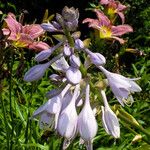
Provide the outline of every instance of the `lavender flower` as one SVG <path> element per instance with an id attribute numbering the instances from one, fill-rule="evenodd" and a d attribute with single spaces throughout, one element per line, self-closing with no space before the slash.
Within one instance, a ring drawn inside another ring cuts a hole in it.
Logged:
<path id="1" fill-rule="evenodd" d="M 129 94 L 136 92 L 140 92 L 141 90 L 141 88 L 133 81 L 138 79 L 130 79 L 118 74 L 114 73 L 112 73 L 108 71 L 104 68 L 101 66 L 99 66 L 99 70 L 100 68 L 101 70 L 106 76 L 107 77 L 109 86 L 111 87 L 112 91 L 117 99 L 118 99 L 119 102 L 123 107 L 125 102 L 125 98 L 126 99 L 131 95 Z"/>
<path id="2" fill-rule="evenodd" d="M 77 120 L 77 114 L 75 104 L 76 99 L 78 95 L 79 87 L 79 85 L 76 85 L 74 92 L 74 93 L 71 100 L 70 101 L 70 102 L 67 107 L 63 110 L 59 116 L 58 124 L 57 129 L 60 135 L 68 139 L 70 139 L 74 137 L 76 132 Z"/>
<path id="3" fill-rule="evenodd" d="M 87 84 L 86 89 L 86 94 L 85 103 L 83 108 L 78 117 L 78 130 L 82 139 L 87 142 L 93 141 L 92 140 L 95 136 L 97 132 L 97 128 L 98 128 L 96 120 L 92 109 L 90 105 L 89 98 L 89 94 L 90 90 L 89 92 L 90 88 L 89 90 L 89 84 Z"/>
<path id="4" fill-rule="evenodd" d="M 109 106 L 109 104 L 108 104 L 106 96 L 104 91 L 102 90 L 101 89 L 101 93 L 104 103 L 105 107 L 101 106 L 102 112 L 102 118 L 103 126 L 106 132 L 116 138 L 119 138 L 120 136 L 120 129 L 118 119 L 114 112 L 113 112 Z"/>

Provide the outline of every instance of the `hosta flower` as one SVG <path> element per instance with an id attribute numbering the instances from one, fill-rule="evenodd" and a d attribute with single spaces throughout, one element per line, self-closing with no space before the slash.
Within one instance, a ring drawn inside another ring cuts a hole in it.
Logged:
<path id="1" fill-rule="evenodd" d="M 120 136 L 120 128 L 118 119 L 114 112 L 113 112 L 109 106 L 109 104 L 108 104 L 106 96 L 104 91 L 102 90 L 101 92 L 104 103 L 104 107 L 102 106 L 101 105 L 102 113 L 102 120 L 103 126 L 106 132 L 116 138 L 119 138 Z"/>
<path id="2" fill-rule="evenodd" d="M 98 53 L 94 53 L 87 49 L 85 49 L 85 52 L 87 52 L 90 58 L 91 62 L 97 66 L 104 65 L 106 63 L 106 59 L 105 58 L 102 54 Z"/>
<path id="3" fill-rule="evenodd" d="M 81 39 L 76 39 L 75 42 L 75 48 L 79 49 L 83 49 L 84 48 L 84 44 L 83 41 L 79 40 Z"/>
<path id="4" fill-rule="evenodd" d="M 100 38 L 105 39 L 113 39 L 118 40 L 122 45 L 125 41 L 121 38 L 119 37 L 122 36 L 124 34 L 131 32 L 133 32 L 133 30 L 131 26 L 127 25 L 121 25 L 113 26 L 107 16 L 106 16 L 101 12 L 97 10 L 95 10 L 96 14 L 98 19 L 85 18 L 87 19 L 83 20 L 83 23 L 89 23 L 89 27 L 91 27 L 98 30 L 99 32 L 99 34 Z"/>
<path id="5" fill-rule="evenodd" d="M 122 21 L 122 25 L 125 21 L 125 17 L 123 13 L 125 9 L 126 11 L 127 7 L 126 6 L 121 4 L 119 1 L 109 0 L 100 0 L 100 4 L 105 5 L 107 8 L 107 13 L 110 17 L 114 18 L 116 13 L 117 14 L 120 16 L 120 17 Z"/>
<path id="6" fill-rule="evenodd" d="M 65 58 L 66 57 L 62 57 L 56 61 L 52 64 L 52 68 L 58 71 L 66 72 L 66 71 L 69 67 L 69 65 Z"/>
<path id="7" fill-rule="evenodd" d="M 75 55 L 71 55 L 70 58 L 70 63 L 72 67 L 79 68 L 80 66 L 80 58 L 79 57 Z"/>
<path id="8" fill-rule="evenodd" d="M 77 68 L 71 67 L 70 66 L 66 72 L 66 77 L 67 79 L 70 83 L 75 85 L 76 84 L 80 83 L 81 79 L 82 79 L 82 75 L 79 69 Z"/>
<path id="9" fill-rule="evenodd" d="M 61 27 L 57 22 L 53 21 L 52 23 L 42 23 L 41 26 L 44 30 L 51 32 L 63 32 Z"/>
<path id="10" fill-rule="evenodd" d="M 86 93 L 84 106 L 78 117 L 78 130 L 81 137 L 85 142 L 91 142 L 92 140 L 95 136 L 97 132 L 98 126 L 97 127 L 97 122 L 95 118 L 95 116 L 92 109 L 90 105 L 89 94 L 89 84 L 87 84 L 86 89 Z"/>
<path id="11" fill-rule="evenodd" d="M 33 113 L 32 118 L 38 117 L 39 115 L 40 119 L 40 126 L 45 128 L 46 126 L 46 128 L 50 126 L 52 126 L 52 122 L 53 122 L 53 126 L 57 127 L 58 117 L 61 109 L 62 101 L 63 98 L 71 86 L 69 83 L 59 94 L 49 99 L 46 103 L 41 106 Z M 54 124 L 55 121 L 55 126 Z"/>
<path id="12" fill-rule="evenodd" d="M 65 109 L 63 109 L 59 116 L 57 129 L 60 135 L 68 139 L 70 139 L 74 137 L 76 132 L 77 120 L 77 114 L 75 104 L 76 99 L 78 95 L 79 87 L 79 85 L 76 85 L 73 96 L 72 97 L 70 101 L 70 102 Z"/>
<path id="13" fill-rule="evenodd" d="M 126 100 L 129 96 L 130 99 L 130 94 L 134 93 L 135 92 L 140 92 L 141 90 L 141 88 L 133 81 L 138 79 L 133 79 L 127 78 L 121 75 L 114 73 L 112 73 L 108 71 L 104 68 L 101 66 L 99 66 L 99 70 L 100 68 L 101 70 L 106 76 L 108 80 L 108 83 L 111 88 L 112 91 L 119 102 L 123 107 L 125 102 L 126 104 L 126 102 L 125 98 Z"/>
<path id="14" fill-rule="evenodd" d="M 73 8 L 75 7 L 68 8 L 66 5 L 62 11 L 62 16 L 64 20 L 64 24 L 67 28 L 69 31 L 75 31 L 78 26 L 79 13 L 78 9 Z"/>
<path id="15" fill-rule="evenodd" d="M 8 27 L 3 29 L 3 34 L 8 36 L 8 40 L 10 40 L 13 46 L 14 45 L 16 47 L 25 47 L 31 49 L 39 50 L 48 49 L 49 47 L 46 43 L 42 42 L 35 41 L 35 39 L 42 35 L 44 32 L 44 30 L 40 27 L 41 26 L 37 24 L 27 25 L 23 26 L 21 23 L 17 22 L 15 15 L 11 13 L 10 12 L 5 20 L 7 26 Z"/>
<path id="16" fill-rule="evenodd" d="M 45 60 L 49 58 L 50 56 L 54 51 L 55 50 L 61 46 L 62 44 L 62 42 L 61 42 L 56 45 L 48 49 L 42 51 L 35 56 L 35 60 L 38 62 L 44 61 Z"/>
<path id="17" fill-rule="evenodd" d="M 65 56 L 70 56 L 72 52 L 71 53 L 71 48 L 67 42 L 65 45 L 64 43 L 64 51 L 63 52 Z"/>
<path id="18" fill-rule="evenodd" d="M 31 69 L 27 71 L 24 77 L 24 80 L 28 82 L 36 81 L 37 80 L 41 79 L 44 75 L 46 71 L 46 69 L 50 66 L 50 62 L 49 62 L 45 64 L 40 64 L 36 65 L 31 68 L 29 68 Z"/>

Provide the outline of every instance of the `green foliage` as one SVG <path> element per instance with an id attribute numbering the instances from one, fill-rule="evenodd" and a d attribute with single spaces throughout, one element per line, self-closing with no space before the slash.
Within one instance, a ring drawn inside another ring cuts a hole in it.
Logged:
<path id="1" fill-rule="evenodd" d="M 50 70 L 46 74 L 45 78 L 37 82 L 31 83 L 27 83 L 23 81 L 23 76 L 28 69 L 29 68 L 34 65 L 33 56 L 36 53 L 27 51 L 24 52 L 24 68 L 17 74 L 20 63 L 20 52 L 15 52 L 12 57 L 9 49 L 3 49 L 5 57 L 5 63 L 2 69 L 0 67 L 0 77 L 3 73 L 3 79 L 0 78 L 0 122 L 0 149 L 3 150 L 51 150 L 57 150 L 61 149 L 63 139 L 58 137 L 53 131 L 43 131 L 39 129 L 38 122 L 37 120 L 31 120 L 30 118 L 35 110 L 47 100 L 44 94 L 53 88 L 49 80 L 47 80 Z M 99 50 L 102 54 L 107 55 L 109 62 L 107 67 L 116 70 L 117 66 L 115 56 L 121 50 L 128 47 L 137 48 L 146 55 L 137 55 L 124 52 L 120 54 L 120 70 L 124 75 L 134 77 L 142 77 L 138 82 L 142 89 L 142 92 L 134 95 L 134 102 L 132 106 L 123 108 L 129 113 L 148 131 L 150 131 L 150 121 L 149 117 L 150 111 L 150 65 L 149 54 L 150 50 L 149 46 L 150 42 L 150 8 L 148 0 L 126 0 L 125 3 L 131 5 L 126 13 L 127 15 L 126 22 L 134 27 L 134 33 L 129 35 L 129 43 L 122 48 L 118 43 L 115 43 L 113 47 L 110 48 L 110 52 L 107 48 L 108 47 L 106 43 L 100 43 L 98 39 L 96 42 L 91 32 L 92 43 L 95 43 L 91 46 L 95 51 Z M 99 121 L 99 130 L 94 142 L 94 150 L 149 150 L 150 146 L 140 139 L 134 142 L 132 141 L 135 136 L 139 134 L 144 135 L 143 133 L 122 121 L 120 121 L 121 125 L 121 138 L 114 140 L 111 136 L 107 135 L 103 128 L 100 119 L 100 114 L 96 117 Z M 75 142 L 67 149 L 72 150 L 83 150 L 86 148 L 78 143 L 79 138 L 77 138 Z M 17 13 L 20 11 L 17 5 L 8 2 L 6 7 Z M 0 6 L 5 16 L 6 3 L 0 2 Z M 90 2 L 90 7 L 95 8 L 98 2 Z M 78 8 L 80 11 L 89 7 L 85 4 L 85 8 Z M 126 60 L 128 59 L 127 54 L 130 59 L 127 65 Z M 112 105 L 116 103 L 115 99 L 112 100 Z M 34 5 L 35 1 L 32 1 L 32 5 Z M 111 95 L 110 90 L 107 94 Z M 88 33 L 81 33 L 86 35 Z M 35 18 L 37 17 L 33 16 L 31 17 Z M 94 72 L 96 70 L 90 70 Z"/>

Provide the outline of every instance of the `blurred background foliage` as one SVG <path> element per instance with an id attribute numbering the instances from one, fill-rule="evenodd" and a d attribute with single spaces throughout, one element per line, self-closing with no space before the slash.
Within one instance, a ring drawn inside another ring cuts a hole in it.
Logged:
<path id="1" fill-rule="evenodd" d="M 92 29 L 87 28 L 86 24 L 82 25 L 82 21 L 84 18 L 96 16 L 88 9 L 98 5 L 98 0 L 29 0 L 0 0 L 0 9 L 3 13 L 0 14 L 1 23 L 0 27 L 2 27 L 3 19 L 9 11 L 17 15 L 24 12 L 25 16 L 24 21 L 27 23 L 41 23 L 46 9 L 48 9 L 50 15 L 60 12 L 64 6 L 72 7 L 78 8 L 80 13 L 79 28 L 82 34 L 81 39 L 91 37 L 93 43 L 92 45 L 93 51 L 98 51 L 100 52 L 109 58 L 109 63 L 107 64 L 107 68 L 112 71 L 116 71 L 118 68 L 120 73 L 129 77 L 142 77 L 138 82 L 143 91 L 135 95 L 134 96 L 135 101 L 131 107 L 126 106 L 124 109 L 129 113 L 146 129 L 150 132 L 150 120 L 149 116 L 150 112 L 150 38 L 150 4 L 149 0 L 120 0 L 120 2 L 129 6 L 126 12 L 126 19 L 125 23 L 131 25 L 135 31 L 127 35 L 128 41 L 126 45 L 122 46 L 115 42 L 113 45 L 99 45 L 99 41 L 94 41 Z M 17 69 L 20 64 L 20 56 L 18 52 L 14 52 L 13 57 L 9 49 L 0 49 L 1 54 L 5 52 L 5 66 L 0 68 L 0 90 L 1 94 L 0 96 L 1 102 L 0 117 L 1 121 L 0 128 L 0 150 L 12 149 L 21 150 L 27 149 L 32 150 L 57 150 L 61 149 L 62 142 L 62 138 L 60 138 L 51 131 L 44 132 L 40 130 L 36 121 L 31 121 L 30 118 L 34 110 L 46 101 L 45 94 L 47 91 L 53 88 L 48 79 L 47 80 L 48 74 L 54 70 L 49 70 L 46 75 L 46 77 L 41 80 L 34 83 L 25 83 L 23 80 L 23 75 L 29 68 L 35 64 L 33 59 L 35 52 L 26 49 L 24 52 L 24 60 L 20 70 Z M 146 144 L 141 138 L 141 133 L 124 122 L 120 121 L 121 127 L 121 138 L 116 140 L 106 134 L 100 121 L 100 115 L 96 117 L 99 121 L 99 130 L 94 142 L 94 150 L 146 150 L 150 149 L 150 145 Z M 80 145 L 78 145 L 78 139 L 70 147 L 69 149 L 86 149 Z M 127 48 L 136 49 L 134 52 L 129 51 L 125 51 Z M 110 103 L 115 104 L 117 100 L 112 99 Z M 116 59 L 116 54 L 120 55 Z M 49 41 L 50 44 L 53 44 Z"/>

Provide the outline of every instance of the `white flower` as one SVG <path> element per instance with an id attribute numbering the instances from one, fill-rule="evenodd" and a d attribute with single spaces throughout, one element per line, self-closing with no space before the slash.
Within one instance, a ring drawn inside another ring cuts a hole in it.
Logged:
<path id="1" fill-rule="evenodd" d="M 43 64 L 39 64 L 34 66 L 31 68 L 29 69 L 31 70 L 29 70 L 25 73 L 24 80 L 28 82 L 30 82 L 38 80 L 42 78 L 46 70 L 50 65 L 50 62 Z"/>
<path id="2" fill-rule="evenodd" d="M 67 107 L 63 110 L 59 116 L 57 129 L 60 135 L 68 139 L 70 139 L 74 137 L 76 132 L 77 120 L 77 114 L 75 104 L 76 99 L 78 95 L 79 87 L 79 85 L 76 85 L 72 99 L 71 98 L 70 102 Z"/>
<path id="3" fill-rule="evenodd" d="M 102 118 L 103 126 L 106 132 L 111 135 L 115 138 L 119 138 L 120 136 L 120 128 L 118 119 L 114 112 L 112 111 L 108 104 L 106 96 L 104 91 L 102 89 L 101 92 L 104 103 L 105 107 L 101 106 L 102 112 Z"/>
<path id="4" fill-rule="evenodd" d="M 112 90 L 112 91 L 122 106 L 124 106 L 125 99 L 127 99 L 130 95 L 132 93 L 136 92 L 140 92 L 141 90 L 141 88 L 133 81 L 138 79 L 130 79 L 118 74 L 114 73 L 112 73 L 108 71 L 104 68 L 101 66 L 98 67 L 101 69 L 101 70 L 106 76 L 108 80 L 108 83 Z M 132 100 L 133 102 L 133 99 Z"/>
<path id="5" fill-rule="evenodd" d="M 92 141 L 92 140 L 95 136 L 97 132 L 98 127 L 97 124 L 93 111 L 90 105 L 89 98 L 89 85 L 87 85 L 86 90 L 86 98 L 84 106 L 78 117 L 78 130 L 82 139 L 87 142 Z"/>

